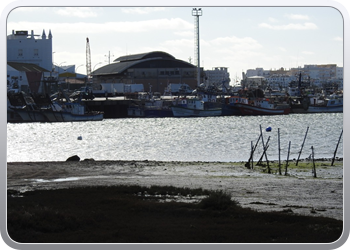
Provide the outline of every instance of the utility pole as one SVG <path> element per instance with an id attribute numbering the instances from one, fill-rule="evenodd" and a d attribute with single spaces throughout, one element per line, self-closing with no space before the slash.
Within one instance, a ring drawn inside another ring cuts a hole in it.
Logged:
<path id="1" fill-rule="evenodd" d="M 195 47 L 196 49 L 195 54 L 197 65 L 197 86 L 201 85 L 200 84 L 200 54 L 199 35 L 199 16 L 202 16 L 202 12 L 201 8 L 193 8 L 192 12 L 192 16 L 196 17 L 195 18 L 195 35 L 196 33 L 195 40 Z"/>

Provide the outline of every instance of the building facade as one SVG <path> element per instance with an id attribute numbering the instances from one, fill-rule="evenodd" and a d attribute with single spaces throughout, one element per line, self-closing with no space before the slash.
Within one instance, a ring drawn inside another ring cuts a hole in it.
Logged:
<path id="1" fill-rule="evenodd" d="M 144 84 L 144 91 L 148 91 L 164 93 L 165 90 L 170 83 L 180 83 L 187 84 L 194 89 L 198 86 L 197 79 L 197 67 L 187 62 L 177 59 L 173 56 L 165 52 L 157 51 L 152 52 L 123 56 L 116 59 L 112 63 L 99 68 L 91 73 L 94 85 L 102 83 L 114 83 L 137 84 Z M 204 76 L 203 69 L 201 69 L 201 82 Z"/>
<path id="2" fill-rule="evenodd" d="M 48 71 L 52 71 L 52 35 L 50 30 L 48 36 L 46 34 L 44 29 L 41 36 L 39 35 L 35 35 L 33 29 L 30 34 L 26 31 L 12 31 L 12 34 L 7 36 L 7 61 L 10 62 L 28 63 L 35 64 Z"/>

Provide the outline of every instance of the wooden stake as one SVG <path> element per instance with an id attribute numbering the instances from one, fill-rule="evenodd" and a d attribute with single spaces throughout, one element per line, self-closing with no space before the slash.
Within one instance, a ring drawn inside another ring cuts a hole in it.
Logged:
<path id="1" fill-rule="evenodd" d="M 313 174 L 315 179 L 317 177 L 316 173 L 316 169 L 314 159 L 314 153 L 313 149 L 314 149 L 312 145 L 311 147 L 312 151 L 312 155 L 313 167 Z"/>
<path id="2" fill-rule="evenodd" d="M 280 151 L 281 151 L 280 144 L 280 128 L 278 128 L 278 144 L 279 158 L 279 174 L 282 175 L 281 170 L 281 166 Z"/>
<path id="3" fill-rule="evenodd" d="M 338 146 L 340 142 L 341 136 L 342 138 L 343 128 L 340 135 L 340 136 L 338 140 L 338 143 L 337 143 L 333 158 L 332 159 L 331 166 L 333 166 L 336 155 L 336 154 L 338 147 Z"/>
<path id="4" fill-rule="evenodd" d="M 306 131 L 304 139 L 302 144 L 301 149 L 299 153 L 298 160 L 297 158 L 296 166 L 298 166 L 299 159 L 304 145 L 305 141 L 309 128 L 310 127 L 307 127 L 307 131 Z"/>
<path id="5" fill-rule="evenodd" d="M 289 159 L 289 155 L 290 151 L 291 141 L 289 141 L 288 153 L 286 162 L 285 171 L 285 175 L 287 175 L 287 170 Z"/>

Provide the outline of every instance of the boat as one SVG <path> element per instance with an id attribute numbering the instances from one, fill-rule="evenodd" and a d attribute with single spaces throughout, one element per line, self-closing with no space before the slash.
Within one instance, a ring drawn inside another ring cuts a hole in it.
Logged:
<path id="1" fill-rule="evenodd" d="M 222 114 L 223 116 L 242 115 L 239 104 L 241 103 L 246 104 L 248 104 L 248 98 L 235 95 L 234 96 L 226 97 L 224 99 L 224 103 L 222 106 Z"/>
<path id="2" fill-rule="evenodd" d="M 75 102 L 66 102 L 64 103 L 52 103 L 52 105 L 50 109 L 42 110 L 43 113 L 46 117 L 49 122 L 64 122 L 85 121 L 99 121 L 103 120 L 103 112 L 95 111 L 87 111 L 85 105 Z"/>
<path id="3" fill-rule="evenodd" d="M 8 111 L 11 118 L 11 116 L 15 117 L 19 116 L 20 118 L 21 119 L 17 121 L 26 122 L 46 122 L 47 120 L 43 113 L 41 111 L 41 107 L 38 106 L 35 102 L 32 96 L 28 95 L 23 92 L 15 93 L 9 93 L 8 91 Z M 12 110 L 13 111 L 18 115 L 11 114 Z"/>
<path id="4" fill-rule="evenodd" d="M 310 99 L 310 103 L 309 107 L 307 111 L 309 113 L 338 113 L 343 112 L 343 98 L 344 97 L 333 94 L 325 98 L 321 97 L 311 97 Z"/>
<path id="5" fill-rule="evenodd" d="M 130 117 L 148 117 L 146 118 L 153 117 L 172 117 L 173 113 L 170 106 L 171 106 L 171 102 L 164 100 L 158 96 L 145 92 L 139 92 L 138 97 L 139 100 L 130 105 L 127 110 L 129 118 Z"/>
<path id="6" fill-rule="evenodd" d="M 276 103 L 273 99 L 263 98 L 256 98 L 252 100 L 247 104 L 243 103 L 238 103 L 237 106 L 238 106 L 240 110 L 242 115 L 286 115 L 290 113 L 290 106 L 287 104 L 281 104 L 277 102 Z"/>
<path id="7" fill-rule="evenodd" d="M 175 99 L 175 104 L 171 107 L 174 117 L 199 117 L 218 116 L 222 116 L 222 108 L 220 103 L 216 103 L 216 98 L 217 97 L 205 94 L 201 94 L 203 95 L 198 95 L 194 97 L 188 97 Z"/>

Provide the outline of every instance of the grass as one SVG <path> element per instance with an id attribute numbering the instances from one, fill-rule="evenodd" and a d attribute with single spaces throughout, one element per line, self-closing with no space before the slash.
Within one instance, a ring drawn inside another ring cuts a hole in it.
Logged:
<path id="1" fill-rule="evenodd" d="M 136 185 L 130 186 L 91 187 L 50 190 L 38 190 L 24 193 L 22 197 L 17 197 L 16 191 L 8 191 L 7 214 L 7 222 L 8 234 L 14 241 L 22 243 L 273 243 L 330 243 L 335 241 L 341 236 L 343 227 L 342 221 L 329 218 L 293 215 L 290 211 L 272 212 L 257 212 L 251 209 L 243 208 L 228 194 L 222 191 L 214 191 L 199 189 L 178 188 L 169 186 L 162 187 L 158 186 L 145 187 Z M 183 196 L 204 197 L 201 201 L 193 203 L 177 202 L 158 202 L 158 200 L 165 200 L 167 196 L 179 195 Z"/>

